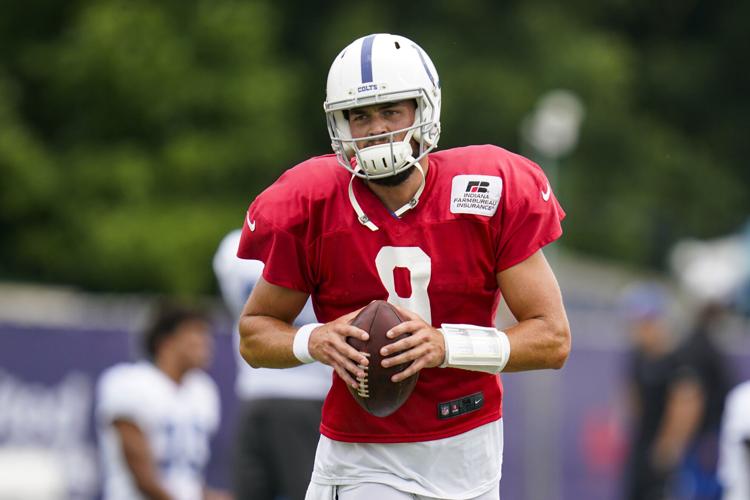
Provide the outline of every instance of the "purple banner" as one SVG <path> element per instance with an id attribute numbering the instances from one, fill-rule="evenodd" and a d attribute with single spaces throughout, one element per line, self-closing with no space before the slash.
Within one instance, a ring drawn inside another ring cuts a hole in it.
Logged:
<path id="1" fill-rule="evenodd" d="M 505 453 L 501 491 L 504 498 L 516 500 L 582 499 L 616 500 L 620 498 L 622 465 L 628 446 L 623 420 L 625 399 L 624 376 L 625 347 L 614 344 L 597 346 L 590 342 L 575 343 L 572 354 L 564 370 L 508 374 L 503 376 L 505 388 Z M 0 323 L 0 450 L 27 448 L 43 449 L 60 458 L 69 499 L 90 500 L 98 497 L 100 488 L 99 461 L 93 420 L 94 388 L 98 376 L 106 367 L 133 358 L 134 337 L 125 331 L 20 326 Z M 221 389 L 223 418 L 222 427 L 215 441 L 208 479 L 212 486 L 228 487 L 236 401 L 233 394 L 235 367 L 231 337 L 226 331 L 217 336 L 215 360 L 210 371 Z M 750 357 L 747 350 L 729 356 L 738 379 L 750 378 Z M 582 325 L 578 331 L 587 336 Z"/>

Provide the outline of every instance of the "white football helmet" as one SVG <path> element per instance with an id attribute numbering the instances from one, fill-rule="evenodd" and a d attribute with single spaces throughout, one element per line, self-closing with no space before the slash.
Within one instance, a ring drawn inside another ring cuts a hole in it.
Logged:
<path id="1" fill-rule="evenodd" d="M 332 147 L 341 165 L 358 177 L 377 179 L 395 175 L 418 163 L 426 154 L 437 146 L 440 133 L 440 115 L 441 93 L 438 74 L 430 58 L 416 43 L 402 36 L 387 34 L 373 34 L 357 39 L 349 45 L 335 58 L 328 75 L 326 99 L 324 105 Z M 387 138 L 388 142 L 360 149 L 353 138 L 345 112 L 353 108 L 414 98 L 417 105 L 414 124 L 407 128 L 369 137 L 373 139 Z M 411 144 L 412 137 L 420 146 L 416 156 Z M 394 141 L 395 136 L 406 131 L 406 137 L 400 141 Z"/>

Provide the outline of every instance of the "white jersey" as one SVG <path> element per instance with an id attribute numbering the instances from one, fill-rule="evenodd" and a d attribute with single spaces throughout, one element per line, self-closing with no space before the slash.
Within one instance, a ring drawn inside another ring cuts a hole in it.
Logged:
<path id="1" fill-rule="evenodd" d="M 267 398 L 277 399 L 282 398 L 323 400 L 329 390 L 332 379 L 332 368 L 321 363 L 311 363 L 288 369 L 253 368 L 246 363 L 239 354 L 239 334 L 235 325 L 233 334 L 238 371 L 235 388 L 238 397 L 244 400 Z M 238 318 L 250 293 L 262 274 L 264 265 L 259 260 L 243 260 L 236 255 L 242 230 L 236 230 L 229 233 L 222 241 L 214 257 L 213 264 L 224 300 L 233 315 Z M 294 323 L 300 325 L 317 322 L 309 299 Z"/>
<path id="2" fill-rule="evenodd" d="M 750 380 L 734 388 L 727 396 L 723 418 L 720 441 L 719 476 L 724 488 L 723 500 L 750 500 L 750 448 L 747 444 L 750 439 Z"/>
<path id="3" fill-rule="evenodd" d="M 309 490 L 307 500 L 317 500 L 318 492 L 328 490 L 317 488 L 313 485 L 346 485 L 369 482 L 386 484 L 403 492 L 434 498 L 471 499 L 497 488 L 501 476 L 503 445 L 503 424 L 501 419 L 452 437 L 430 441 L 407 443 L 351 443 L 335 441 L 322 435 L 318 446 L 312 478 L 313 486 Z"/>
<path id="4" fill-rule="evenodd" d="M 181 383 L 177 384 L 150 362 L 119 364 L 107 369 L 100 377 L 97 388 L 96 418 L 103 464 L 104 482 L 103 500 L 130 500 L 143 498 L 138 492 L 124 458 L 118 434 L 111 424 L 116 419 L 128 420 L 137 425 L 146 437 L 165 488 L 177 500 L 202 500 L 204 483 L 203 473 L 210 454 L 210 436 L 216 432 L 219 423 L 220 409 L 218 390 L 213 380 L 204 372 L 196 370 L 186 374 Z"/>

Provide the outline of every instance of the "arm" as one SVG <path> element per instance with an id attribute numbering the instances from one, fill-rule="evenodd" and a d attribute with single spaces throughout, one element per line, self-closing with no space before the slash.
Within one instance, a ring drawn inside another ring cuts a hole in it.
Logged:
<path id="1" fill-rule="evenodd" d="M 505 331 L 511 346 L 510 357 L 504 371 L 517 371 L 550 368 L 561 368 L 568 356 L 570 349 L 570 332 L 557 281 L 541 250 L 524 261 L 497 274 L 497 282 L 505 297 L 506 302 L 519 323 Z M 389 331 L 387 336 L 393 338 L 409 332 L 413 335 L 384 348 L 381 352 L 385 357 L 394 351 L 402 353 L 381 362 L 385 366 L 414 361 L 407 369 L 393 377 L 394 383 L 407 378 L 423 368 L 441 366 L 445 357 L 445 341 L 441 333 L 412 312 L 399 308 L 399 311 L 409 320 Z"/>
<path id="2" fill-rule="evenodd" d="M 294 337 L 297 330 L 291 323 L 302 309 L 308 297 L 305 293 L 271 284 L 261 278 L 253 290 L 244 308 L 239 325 L 241 338 L 240 351 L 243 358 L 253 367 L 285 368 L 301 365 L 300 361 L 293 354 Z M 364 377 L 364 373 L 356 364 L 367 365 L 367 358 L 346 343 L 346 337 L 354 335 L 366 341 L 367 333 L 347 323 L 359 312 L 355 311 L 314 329 L 309 340 L 308 348 L 313 358 L 333 367 L 341 378 L 349 385 L 356 388 L 357 384 L 351 374 Z"/>
<path id="3" fill-rule="evenodd" d="M 240 340 L 240 354 L 252 367 L 287 368 L 302 364 L 293 356 L 292 345 L 296 330 L 292 325 L 293 320 L 301 310 L 307 299 L 307 295 L 298 291 L 273 285 L 260 277 L 244 307 L 239 323 Z"/>
<path id="4" fill-rule="evenodd" d="M 144 496 L 151 500 L 172 500 L 171 496 L 161 486 L 155 464 L 147 440 L 140 428 L 130 420 L 117 419 L 112 424 L 120 438 L 123 454 L 127 465 L 133 477 L 135 485 Z"/>
<path id="5" fill-rule="evenodd" d="M 570 352 L 571 342 L 570 330 L 558 283 L 543 253 L 539 250 L 529 258 L 510 268 L 498 273 L 497 280 L 509 308 L 517 320 L 517 324 L 505 330 L 511 345 L 511 355 L 504 372 L 552 368 L 557 370 L 563 366 Z"/>
<path id="6" fill-rule="evenodd" d="M 694 378 L 687 378 L 679 381 L 671 387 L 668 394 L 664 416 L 654 442 L 654 446 L 651 455 L 653 463 L 662 470 L 666 470 L 675 466 L 682 456 L 699 425 L 704 413 L 705 394 L 700 384 Z"/>

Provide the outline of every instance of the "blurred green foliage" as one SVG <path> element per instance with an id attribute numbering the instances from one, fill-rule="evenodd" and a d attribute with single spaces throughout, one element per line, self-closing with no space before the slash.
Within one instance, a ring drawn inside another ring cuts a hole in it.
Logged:
<path id="1" fill-rule="evenodd" d="M 750 3 L 698 0 L 687 2 L 557 2 L 538 0 L 503 2 L 484 0 L 380 3 L 204 0 L 75 0 L 11 2 L 0 19 L 0 278 L 65 283 L 96 290 L 204 293 L 214 288 L 210 259 L 224 233 L 242 224 L 245 209 L 254 196 L 292 164 L 330 149 L 321 108 L 330 59 L 352 39 L 373 32 L 399 32 L 419 42 L 437 64 L 443 87 L 443 147 L 489 142 L 519 151 L 519 124 L 546 90 L 568 88 L 583 98 L 587 110 L 578 148 L 559 164 L 556 190 L 569 215 L 563 244 L 571 249 L 659 268 L 671 243 L 685 236 L 709 237 L 734 230 L 750 215 L 750 182 L 748 129 L 750 74 L 743 65 L 749 41 Z"/>

